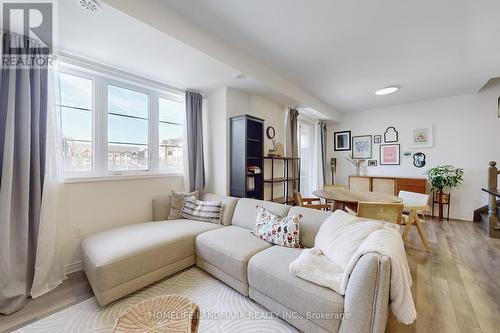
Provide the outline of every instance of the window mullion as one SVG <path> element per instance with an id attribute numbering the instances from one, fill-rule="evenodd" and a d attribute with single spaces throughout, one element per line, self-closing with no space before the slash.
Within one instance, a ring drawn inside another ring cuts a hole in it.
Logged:
<path id="1" fill-rule="evenodd" d="M 149 97 L 149 151 L 149 170 L 153 172 L 158 172 L 159 168 L 159 97 L 156 93 L 152 92 Z"/>
<path id="2" fill-rule="evenodd" d="M 95 171 L 96 175 L 100 176 L 108 174 L 107 165 L 107 86 L 105 81 L 101 77 L 96 77 L 95 81 L 96 83 L 96 101 L 95 116 L 96 120 L 94 124 L 95 134 L 95 138 L 94 138 L 96 150 L 96 169 Z"/>

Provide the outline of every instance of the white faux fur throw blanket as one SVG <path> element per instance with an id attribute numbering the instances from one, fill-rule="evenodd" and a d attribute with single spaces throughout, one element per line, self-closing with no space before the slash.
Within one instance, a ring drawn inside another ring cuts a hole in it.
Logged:
<path id="1" fill-rule="evenodd" d="M 404 324 L 411 324 L 416 318 L 416 311 L 411 292 L 412 281 L 401 236 L 396 230 L 392 228 L 383 227 L 370 233 L 361 243 L 350 259 L 345 257 L 347 264 L 344 269 L 324 255 L 322 250 L 316 247 L 311 249 L 305 249 L 297 259 L 290 264 L 290 271 L 296 275 L 311 282 L 330 288 L 341 295 L 345 295 L 350 275 L 359 259 L 366 253 L 378 253 L 390 258 L 391 268 L 390 295 L 390 308 L 394 315 Z M 336 252 L 342 252 L 340 249 Z M 349 255 L 352 253 L 345 253 Z"/>

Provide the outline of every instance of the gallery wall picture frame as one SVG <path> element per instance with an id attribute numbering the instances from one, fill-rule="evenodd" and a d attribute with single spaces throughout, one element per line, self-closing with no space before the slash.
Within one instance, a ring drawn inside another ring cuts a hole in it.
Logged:
<path id="1" fill-rule="evenodd" d="M 433 125 L 425 125 L 423 126 L 418 126 L 410 128 L 410 148 L 433 148 Z"/>
<path id="2" fill-rule="evenodd" d="M 355 159 L 371 159 L 372 157 L 372 136 L 370 135 L 365 135 L 363 136 L 353 136 L 352 139 L 352 158 Z"/>
<path id="3" fill-rule="evenodd" d="M 402 157 L 405 158 L 412 158 L 413 153 L 410 151 L 403 151 L 402 153 Z"/>
<path id="4" fill-rule="evenodd" d="M 347 151 L 351 150 L 351 131 L 341 131 L 337 132 L 334 132 L 334 151 Z"/>
<path id="5" fill-rule="evenodd" d="M 377 160 L 369 160 L 368 162 L 368 166 L 377 166 Z"/>
<path id="6" fill-rule="evenodd" d="M 380 144 L 381 142 L 381 140 L 382 136 L 380 135 L 375 135 L 374 138 L 374 143 L 376 144 Z"/>
<path id="7" fill-rule="evenodd" d="M 425 166 L 426 164 L 426 156 L 425 154 L 421 152 L 418 152 L 413 155 L 413 165 L 418 168 L 421 168 Z"/>
<path id="8" fill-rule="evenodd" d="M 384 133 L 384 142 L 387 143 L 393 143 L 398 142 L 399 138 L 399 134 L 395 127 L 393 126 L 389 126 Z"/>
<path id="9" fill-rule="evenodd" d="M 380 152 L 380 165 L 400 165 L 401 160 L 400 151 L 400 144 L 384 144 L 379 146 Z"/>

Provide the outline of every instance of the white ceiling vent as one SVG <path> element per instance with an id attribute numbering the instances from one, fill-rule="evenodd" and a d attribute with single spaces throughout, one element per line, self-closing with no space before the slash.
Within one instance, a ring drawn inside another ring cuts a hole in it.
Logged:
<path id="1" fill-rule="evenodd" d="M 95 0 L 76 0 L 76 1 L 80 8 L 85 10 L 89 13 L 94 14 L 98 14 L 102 12 L 102 6 Z"/>

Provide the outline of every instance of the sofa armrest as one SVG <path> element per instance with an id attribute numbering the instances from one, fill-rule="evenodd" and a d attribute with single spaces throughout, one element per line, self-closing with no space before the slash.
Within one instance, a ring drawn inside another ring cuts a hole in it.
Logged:
<path id="1" fill-rule="evenodd" d="M 389 298 L 391 267 L 389 258 L 375 253 L 369 253 L 362 256 L 357 263 L 349 279 L 344 300 L 344 312 L 346 316 L 342 321 L 339 332 L 344 333 L 352 332 L 381 333 L 385 332 L 389 309 Z"/>

